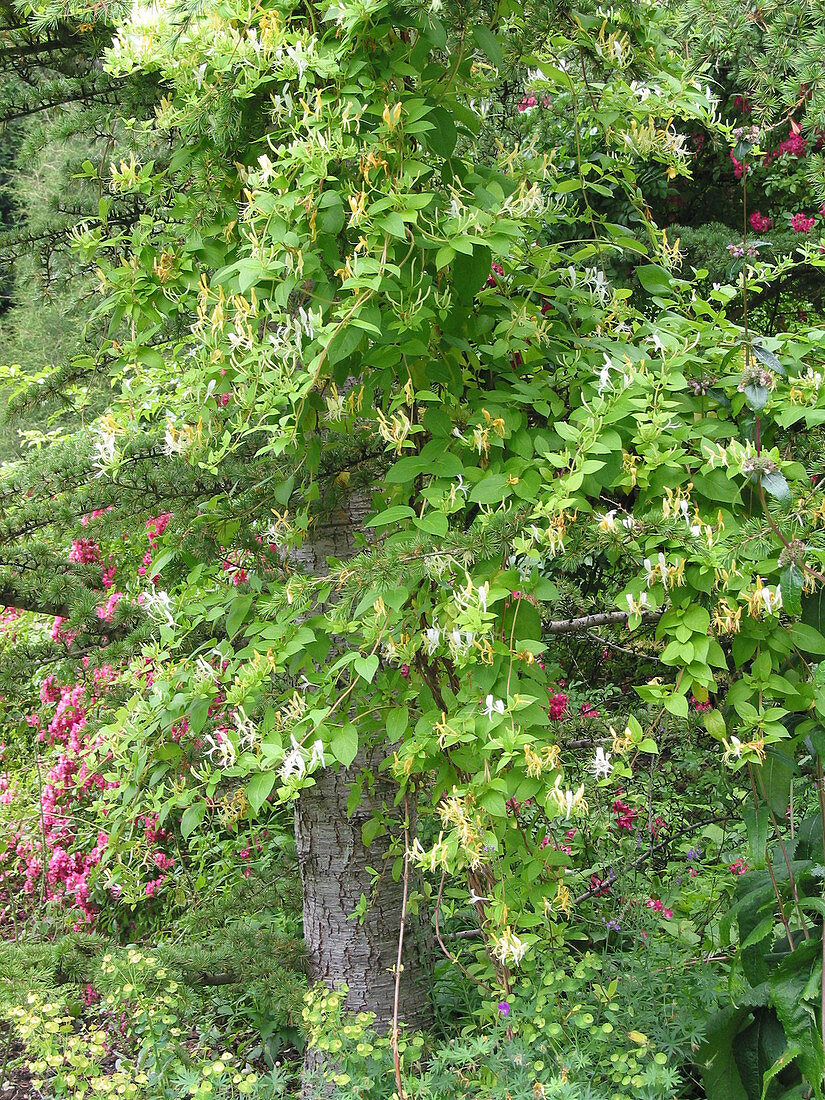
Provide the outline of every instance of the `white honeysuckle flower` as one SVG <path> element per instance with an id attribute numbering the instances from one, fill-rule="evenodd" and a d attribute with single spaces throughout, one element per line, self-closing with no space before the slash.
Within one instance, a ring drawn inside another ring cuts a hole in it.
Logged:
<path id="1" fill-rule="evenodd" d="M 169 626 L 175 626 L 175 620 L 171 610 L 172 603 L 168 593 L 165 591 L 158 591 L 154 589 L 145 593 L 142 604 L 149 612 L 152 618 L 159 620 L 164 618 Z"/>
<path id="2" fill-rule="evenodd" d="M 488 694 L 485 700 L 485 704 L 483 711 L 486 717 L 492 719 L 494 712 L 503 715 L 506 710 L 506 705 L 504 701 L 500 699 L 496 699 L 492 694 Z"/>
<path id="3" fill-rule="evenodd" d="M 232 714 L 232 719 L 239 736 L 239 746 L 243 749 L 253 749 L 257 740 L 257 730 L 254 724 L 247 716 L 241 706 Z"/>
<path id="4" fill-rule="evenodd" d="M 598 517 L 597 516 L 599 529 L 603 531 L 615 532 L 617 529 L 616 521 L 617 509 L 612 509 Z"/>
<path id="5" fill-rule="evenodd" d="M 117 454 L 116 437 L 114 431 L 102 430 L 95 440 L 95 455 L 98 461 L 98 464 L 109 465 L 113 463 Z"/>
<path id="6" fill-rule="evenodd" d="M 478 588 L 478 595 L 479 605 L 482 611 L 486 613 L 487 611 L 487 603 L 489 592 L 489 582 L 486 582 Z"/>
<path id="7" fill-rule="evenodd" d="M 317 766 L 322 768 L 326 767 L 323 749 L 323 744 L 321 740 L 317 740 L 312 743 L 308 770 L 311 771 Z"/>
<path id="8" fill-rule="evenodd" d="M 611 761 L 611 753 L 605 753 L 603 746 L 597 746 L 595 757 L 591 763 L 590 768 L 596 778 L 607 778 L 611 775 L 613 768 Z"/>
<path id="9" fill-rule="evenodd" d="M 783 607 L 781 589 L 781 584 L 777 584 L 775 591 L 773 595 L 768 587 L 760 590 L 760 596 L 766 611 L 769 616 L 776 613 Z"/>
<path id="10" fill-rule="evenodd" d="M 301 779 L 305 774 L 307 770 L 302 747 L 296 740 L 293 734 L 290 737 L 292 747 L 289 753 L 285 756 L 280 769 L 280 775 L 285 782 L 294 775 Z"/>
<path id="11" fill-rule="evenodd" d="M 217 763 L 222 768 L 234 766 L 237 756 L 234 744 L 228 737 L 222 736 L 220 741 L 210 735 L 206 735 L 204 741 L 209 747 L 205 750 L 205 754 L 213 763 Z"/>
<path id="12" fill-rule="evenodd" d="M 472 646 L 475 638 L 474 632 L 467 630 L 463 631 L 458 628 L 454 628 L 450 633 L 449 638 L 450 645 L 456 654 L 464 655 Z"/>
<path id="13" fill-rule="evenodd" d="M 606 389 L 612 388 L 612 383 L 610 377 L 610 372 L 613 367 L 612 363 L 605 353 L 604 358 L 605 362 L 598 375 L 598 382 L 597 391 L 600 396 Z"/>
<path id="14" fill-rule="evenodd" d="M 440 628 L 436 625 L 426 629 L 425 634 L 425 647 L 428 655 L 432 655 L 440 643 L 441 633 Z"/>
<path id="15" fill-rule="evenodd" d="M 584 783 L 575 791 L 561 788 L 561 777 L 557 775 L 554 786 L 549 793 L 550 798 L 560 812 L 565 814 L 565 820 L 569 820 L 572 812 L 578 808 L 587 809 L 587 805 L 584 799 Z"/>
<path id="16" fill-rule="evenodd" d="M 513 932 L 508 926 L 499 936 L 492 938 L 492 953 L 502 963 L 518 966 L 524 957 L 528 949 L 528 945 Z"/>
<path id="17" fill-rule="evenodd" d="M 455 504 L 459 493 L 462 493 L 465 498 L 466 498 L 468 490 L 464 479 L 462 475 L 458 475 L 451 485 L 449 492 L 449 499 L 451 504 Z"/>
<path id="18" fill-rule="evenodd" d="M 631 593 L 627 593 L 625 597 L 631 614 L 640 614 L 649 607 L 648 596 L 646 592 L 642 592 L 637 600 Z"/>

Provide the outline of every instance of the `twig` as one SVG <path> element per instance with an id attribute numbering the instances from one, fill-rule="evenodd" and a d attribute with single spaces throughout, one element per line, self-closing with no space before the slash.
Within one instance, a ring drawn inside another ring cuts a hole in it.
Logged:
<path id="1" fill-rule="evenodd" d="M 626 623 L 632 612 L 614 611 L 596 613 L 564 620 L 554 620 L 542 623 L 542 628 L 545 633 L 558 634 L 586 631 L 594 627 L 606 625 Z M 641 615 L 643 623 L 656 623 L 661 617 L 664 612 L 646 612 Z"/>
<path id="2" fill-rule="evenodd" d="M 395 973 L 391 1043 L 398 1100 L 407 1100 L 401 1076 L 400 1058 L 398 1042 L 400 985 L 408 893 L 409 857 L 409 807 L 408 796 L 405 792 L 404 801 L 405 814 L 404 823 L 403 891 L 398 940 L 398 946 Z"/>
<path id="3" fill-rule="evenodd" d="M 464 975 L 489 994 L 493 992 L 488 985 L 471 974 L 463 965 L 449 950 L 445 944 L 439 928 L 439 913 L 447 874 L 446 869 L 442 874 L 438 892 L 434 914 L 434 928 L 437 942 L 446 958 L 461 971 Z"/>

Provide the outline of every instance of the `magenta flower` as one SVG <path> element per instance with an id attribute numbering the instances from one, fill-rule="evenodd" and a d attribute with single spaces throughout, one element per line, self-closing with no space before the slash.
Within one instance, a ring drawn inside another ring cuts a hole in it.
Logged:
<path id="1" fill-rule="evenodd" d="M 497 1006 L 500 1014 L 505 1017 L 509 1015 L 511 1008 L 509 1003 L 505 1001 L 500 1001 Z"/>
<path id="2" fill-rule="evenodd" d="M 750 215 L 749 222 L 754 231 L 760 233 L 766 231 L 774 225 L 772 218 L 757 211 Z"/>
<path id="3" fill-rule="evenodd" d="M 816 219 L 812 216 L 808 216 L 801 212 L 792 216 L 791 223 L 794 232 L 801 234 L 807 234 L 813 227 Z"/>

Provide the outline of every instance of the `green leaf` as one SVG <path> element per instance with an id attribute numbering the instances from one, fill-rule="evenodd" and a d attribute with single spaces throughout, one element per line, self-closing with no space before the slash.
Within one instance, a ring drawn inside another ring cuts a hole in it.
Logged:
<path id="1" fill-rule="evenodd" d="M 799 944 L 796 949 L 772 974 L 770 980 L 770 1000 L 784 1029 L 788 1045 L 784 1058 L 784 1065 L 796 1058 L 804 1076 L 818 1098 L 822 1098 L 822 1085 L 825 1068 L 822 1040 L 814 1006 L 807 998 L 814 970 L 821 972 L 821 944 L 813 939 Z"/>
<path id="2" fill-rule="evenodd" d="M 774 746 L 769 746 L 764 764 L 754 767 L 758 788 L 775 814 L 783 820 L 789 804 L 791 782 L 795 769 L 793 757 Z"/>
<path id="3" fill-rule="evenodd" d="M 804 622 L 795 622 L 790 625 L 788 629 L 793 644 L 803 652 L 816 655 L 825 655 L 825 637 L 816 629 Z"/>
<path id="4" fill-rule="evenodd" d="M 211 700 L 205 697 L 197 697 L 191 704 L 189 708 L 188 717 L 189 729 L 192 734 L 197 735 L 202 730 L 208 716 L 208 712 Z"/>
<path id="5" fill-rule="evenodd" d="M 194 831 L 204 820 L 207 805 L 205 799 L 200 799 L 199 801 L 189 806 L 184 813 L 182 817 L 180 826 L 181 834 L 184 839 L 188 838 Z"/>
<path id="6" fill-rule="evenodd" d="M 749 383 L 744 388 L 744 394 L 747 405 L 754 412 L 760 412 L 764 409 L 770 395 L 770 391 L 768 387 Z"/>
<path id="7" fill-rule="evenodd" d="M 491 816 L 496 817 L 505 818 L 507 814 L 506 802 L 503 794 L 495 790 L 488 789 L 481 794 L 480 799 L 481 804 Z"/>
<path id="8" fill-rule="evenodd" d="M 786 377 L 787 373 L 783 365 L 774 353 L 768 349 L 754 342 L 751 349 L 756 359 L 764 365 L 782 376 Z"/>
<path id="9" fill-rule="evenodd" d="M 733 1047 L 743 1022 L 749 1014 L 746 1008 L 726 1008 L 711 1018 L 707 1025 L 705 1042 L 701 1046 L 698 1056 L 707 1100 L 751 1100 L 744 1088 L 733 1053 Z"/>
<path id="10" fill-rule="evenodd" d="M 398 742 L 406 730 L 409 724 L 409 712 L 406 706 L 401 706 L 390 711 L 387 717 L 386 726 L 386 730 L 388 739 L 393 742 Z"/>
<path id="11" fill-rule="evenodd" d="M 231 639 L 237 633 L 244 621 L 252 605 L 254 598 L 253 594 L 246 594 L 235 598 L 231 603 L 226 622 L 226 632 Z"/>
<path id="12" fill-rule="evenodd" d="M 721 741 L 726 735 L 726 725 L 723 717 L 721 713 L 718 709 L 714 709 L 705 713 L 703 721 L 706 729 L 710 736 Z"/>
<path id="13" fill-rule="evenodd" d="M 392 212 L 388 212 L 376 220 L 376 225 L 392 236 L 404 240 L 406 237 L 406 232 L 405 223 L 398 213 Z"/>
<path id="14" fill-rule="evenodd" d="M 635 273 L 644 289 L 650 294 L 657 295 L 672 295 L 672 279 L 670 273 L 658 265 L 649 264 L 635 267 Z"/>
<path id="15" fill-rule="evenodd" d="M 367 848 L 379 835 L 383 835 L 386 831 L 386 827 L 380 817 L 374 815 L 362 824 L 361 834 L 362 844 Z"/>
<path id="16" fill-rule="evenodd" d="M 798 566 L 791 562 L 781 571 L 780 578 L 783 606 L 789 615 L 802 615 L 802 603 L 801 599 L 804 582 L 804 574 Z"/>
<path id="17" fill-rule="evenodd" d="M 358 750 L 358 737 L 356 728 L 352 723 L 348 723 L 335 733 L 330 742 L 330 751 L 334 756 L 344 767 L 348 767 L 355 758 Z"/>
<path id="18" fill-rule="evenodd" d="M 743 811 L 743 817 L 745 822 L 750 852 L 751 862 L 756 866 L 764 866 L 768 830 L 770 823 L 770 814 L 768 806 L 762 804 L 757 808 L 749 804 Z"/>
<path id="19" fill-rule="evenodd" d="M 428 119 L 435 127 L 421 138 L 425 144 L 437 154 L 445 159 L 451 157 L 455 148 L 457 140 L 457 131 L 452 116 L 445 108 L 439 106 L 433 108 L 429 114 Z"/>
<path id="20" fill-rule="evenodd" d="M 783 503 L 791 501 L 791 492 L 787 480 L 781 472 L 777 471 L 772 471 L 761 476 L 761 483 L 766 492 L 772 497 Z"/>
<path id="21" fill-rule="evenodd" d="M 771 914 L 760 921 L 741 944 L 741 948 L 745 949 L 764 940 L 772 931 L 776 922 L 776 918 Z"/>
<path id="22" fill-rule="evenodd" d="M 480 24 L 474 26 L 472 32 L 477 44 L 496 67 L 502 67 L 504 63 L 504 55 L 500 44 L 497 37 L 486 25 Z"/>
<path id="23" fill-rule="evenodd" d="M 470 302 L 489 277 L 491 270 L 492 257 L 490 248 L 481 244 L 473 248 L 471 255 L 467 255 L 463 253 L 456 255 L 452 268 L 452 286 L 456 301 L 463 302 Z"/>
<path id="24" fill-rule="evenodd" d="M 353 662 L 353 666 L 360 677 L 368 682 L 372 682 L 379 666 L 379 657 L 374 654 L 366 657 L 362 656 L 357 657 Z"/>
<path id="25" fill-rule="evenodd" d="M 246 787 L 246 796 L 254 815 L 257 815 L 274 787 L 277 776 L 275 771 L 259 772 L 252 776 Z"/>
<path id="26" fill-rule="evenodd" d="M 354 352 L 361 342 L 364 335 L 363 330 L 351 325 L 346 325 L 331 338 L 327 346 L 327 360 L 331 366 L 346 358 Z"/>
<path id="27" fill-rule="evenodd" d="M 477 483 L 469 494 L 468 500 L 481 504 L 491 504 L 499 502 L 504 498 L 508 491 L 507 478 L 501 474 L 488 474 Z"/>
<path id="28" fill-rule="evenodd" d="M 427 533 L 437 536 L 442 537 L 446 535 L 448 530 L 449 524 L 447 516 L 443 513 L 438 511 L 431 511 L 426 513 L 421 517 L 414 517 L 413 522 L 414 526 Z"/>
<path id="29" fill-rule="evenodd" d="M 404 519 L 414 518 L 416 514 L 414 510 L 410 507 L 405 505 L 397 505 L 389 508 L 365 522 L 364 526 L 369 527 L 382 527 L 391 525 L 399 522 Z"/>

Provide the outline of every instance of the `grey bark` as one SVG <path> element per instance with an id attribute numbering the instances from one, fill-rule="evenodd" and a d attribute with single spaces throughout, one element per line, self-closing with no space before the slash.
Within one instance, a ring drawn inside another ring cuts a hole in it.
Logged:
<path id="1" fill-rule="evenodd" d="M 396 785 L 375 770 L 384 753 L 360 754 L 347 771 L 331 769 L 315 774 L 316 785 L 303 791 L 296 807 L 295 826 L 303 888 L 304 933 L 308 948 L 310 977 L 331 987 L 344 983 L 348 986 L 346 1005 L 351 1012 L 368 1011 L 376 1014 L 375 1027 L 385 1032 L 392 1020 L 403 883 L 393 879 L 391 861 L 383 859 L 380 839 L 367 850 L 361 839 L 361 827 L 376 812 L 392 812 Z M 408 913 L 399 997 L 399 1019 L 421 1027 L 428 1019 L 428 992 L 419 931 Z M 365 782 L 360 803 L 350 818 L 346 815 L 346 803 L 352 786 L 365 767 L 370 768 L 372 782 Z M 352 916 L 364 895 L 370 904 L 362 924 Z M 369 873 L 368 866 L 379 872 L 377 880 Z"/>
<path id="2" fill-rule="evenodd" d="M 402 905 L 403 879 L 393 880 L 391 862 L 385 861 L 380 837 L 368 850 L 362 842 L 362 825 L 377 812 L 387 815 L 400 828 L 400 811 L 393 805 L 398 786 L 378 767 L 386 754 L 386 747 L 362 748 L 350 768 L 321 768 L 314 773 L 315 786 L 303 789 L 295 807 L 295 831 L 303 891 L 303 919 L 310 981 L 322 981 L 331 988 L 347 985 L 346 1006 L 351 1012 L 368 1011 L 375 1014 L 375 1029 L 386 1031 L 393 1018 L 395 976 Z M 352 493 L 314 526 L 313 537 L 295 557 L 304 569 L 322 575 L 328 570 L 327 557 L 345 560 L 354 553 L 354 533 L 371 510 L 368 494 Z M 429 1022 L 430 1005 L 427 958 L 417 924 L 408 912 L 399 995 L 399 1019 L 417 1028 Z M 316 1081 L 324 1059 L 309 1049 L 304 1061 L 304 1097 L 320 1096 L 324 1089 Z M 347 802 L 353 785 L 367 768 L 369 775 L 363 784 L 361 800 L 351 817 L 347 815 Z M 353 915 L 364 895 L 370 903 L 362 922 Z M 370 867 L 380 873 L 376 882 Z"/>

